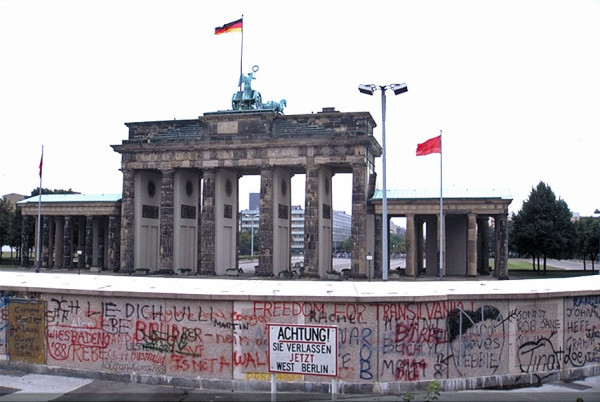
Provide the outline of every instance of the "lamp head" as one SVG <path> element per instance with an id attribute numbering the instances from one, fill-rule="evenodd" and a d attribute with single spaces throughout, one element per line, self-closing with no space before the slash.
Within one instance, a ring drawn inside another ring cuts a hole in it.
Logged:
<path id="1" fill-rule="evenodd" d="M 374 93 L 377 88 L 374 84 L 359 84 L 358 88 L 360 92 L 364 94 L 373 95 Z"/>
<path id="2" fill-rule="evenodd" d="M 398 95 L 402 93 L 407 92 L 408 89 L 406 84 L 404 83 L 400 83 L 402 84 L 392 84 L 391 83 L 390 88 L 394 93 L 396 95 Z"/>

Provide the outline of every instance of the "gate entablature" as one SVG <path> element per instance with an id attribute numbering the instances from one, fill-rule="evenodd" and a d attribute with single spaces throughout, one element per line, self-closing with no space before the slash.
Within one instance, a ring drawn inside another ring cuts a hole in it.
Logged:
<path id="1" fill-rule="evenodd" d="M 377 126 L 369 112 L 357 112 L 343 113 L 335 111 L 330 108 L 324 108 L 323 112 L 299 115 L 281 115 L 269 110 L 232 111 L 207 113 L 197 119 L 142 122 L 125 123 L 129 130 L 129 138 L 113 148 L 140 142 L 152 143 L 179 142 L 225 142 L 233 140 L 244 140 L 295 137 L 303 138 L 312 137 L 373 137 L 373 128 Z M 381 152 L 381 146 L 373 139 L 372 146 Z"/>
<path id="2" fill-rule="evenodd" d="M 302 171 L 312 158 L 322 164 L 331 166 L 335 173 L 351 173 L 353 164 L 367 162 L 372 168 L 374 157 L 381 156 L 381 146 L 373 136 L 373 129 L 376 125 L 369 113 L 365 112 L 352 113 L 326 112 L 304 115 L 279 115 L 270 111 L 208 113 L 196 120 L 126 123 L 130 131 L 129 139 L 113 147 L 117 152 L 128 156 L 122 161 L 138 169 L 143 165 L 149 169 L 188 167 L 202 168 L 223 166 L 241 168 L 248 170 L 257 169 L 264 165 L 285 166 Z M 168 158 L 164 153 L 169 152 Z"/>

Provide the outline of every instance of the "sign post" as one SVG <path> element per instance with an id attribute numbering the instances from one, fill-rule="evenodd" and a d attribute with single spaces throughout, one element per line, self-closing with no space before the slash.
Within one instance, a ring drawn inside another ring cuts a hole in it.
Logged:
<path id="1" fill-rule="evenodd" d="M 305 375 L 315 375 L 332 377 L 332 400 L 337 394 L 337 326 L 332 326 L 285 324 L 268 324 L 269 346 L 268 352 L 269 371 L 275 377 L 274 373 L 289 373 Z M 275 400 L 276 385 L 272 380 L 272 400 Z"/>

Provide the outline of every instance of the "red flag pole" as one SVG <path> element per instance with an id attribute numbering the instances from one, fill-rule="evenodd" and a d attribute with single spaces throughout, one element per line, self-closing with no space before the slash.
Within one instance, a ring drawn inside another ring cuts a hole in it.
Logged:
<path id="1" fill-rule="evenodd" d="M 440 265 L 440 270 L 439 274 L 440 280 L 442 280 L 444 269 L 444 226 L 443 203 L 443 166 L 442 162 L 443 158 L 442 143 L 442 130 L 440 130 Z"/>
<path id="2" fill-rule="evenodd" d="M 36 249 L 35 272 L 39 272 L 39 269 L 41 265 L 41 257 L 40 259 L 41 251 L 41 210 L 42 188 L 42 182 L 43 160 L 43 155 L 44 147 L 42 144 L 42 152 L 39 167 L 40 185 L 39 183 L 38 213 L 37 226 Z"/>

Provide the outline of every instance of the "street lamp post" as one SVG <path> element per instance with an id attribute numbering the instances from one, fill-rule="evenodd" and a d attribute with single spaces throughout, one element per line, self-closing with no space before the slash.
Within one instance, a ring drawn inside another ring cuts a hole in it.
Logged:
<path id="1" fill-rule="evenodd" d="M 251 214 L 245 214 L 245 218 L 250 218 L 251 222 L 251 262 L 254 262 L 254 218 L 259 215 L 257 213 L 253 213 Z"/>
<path id="2" fill-rule="evenodd" d="M 360 84 L 358 88 L 361 93 L 369 95 L 373 95 L 378 88 L 381 92 L 382 114 L 382 180 L 383 184 L 382 195 L 382 281 L 388 281 L 389 258 L 388 245 L 388 236 L 389 232 L 388 228 L 387 209 L 386 167 L 386 90 L 389 89 L 393 91 L 395 95 L 407 92 L 407 87 L 405 83 L 400 84 L 391 84 L 382 86 L 378 86 L 373 84 Z"/>
<path id="3" fill-rule="evenodd" d="M 250 215 L 251 219 L 251 263 L 255 262 L 254 261 L 254 219 L 256 215 L 257 214 L 252 214 Z"/>

